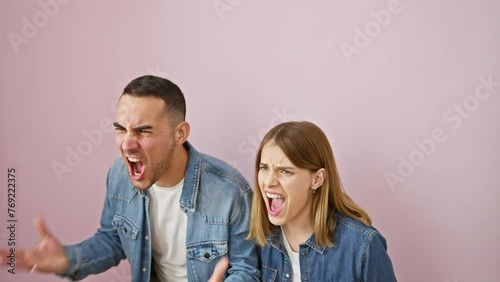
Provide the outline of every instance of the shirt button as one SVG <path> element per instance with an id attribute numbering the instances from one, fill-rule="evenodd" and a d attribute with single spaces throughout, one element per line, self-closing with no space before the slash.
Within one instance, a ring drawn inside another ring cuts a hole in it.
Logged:
<path id="1" fill-rule="evenodd" d="M 149 240 L 149 236 L 145 236 L 145 240 Z"/>
<path id="2" fill-rule="evenodd" d="M 145 272 L 148 270 L 145 268 L 143 268 L 142 271 Z"/>
<path id="3" fill-rule="evenodd" d="M 289 278 L 290 275 L 288 273 L 285 275 L 287 279 L 288 278 Z"/>

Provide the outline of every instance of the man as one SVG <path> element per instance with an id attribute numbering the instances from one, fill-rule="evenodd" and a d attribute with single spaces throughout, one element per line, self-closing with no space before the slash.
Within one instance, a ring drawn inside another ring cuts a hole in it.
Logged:
<path id="1" fill-rule="evenodd" d="M 55 274 L 75 280 L 80 280 L 91 274 L 101 273 L 116 265 L 123 259 L 127 258 L 131 265 L 133 281 L 150 281 L 151 277 L 157 278 L 161 281 L 220 281 L 224 276 L 227 281 L 258 281 L 260 275 L 255 243 L 247 240 L 252 189 L 239 172 L 220 160 L 198 152 L 187 140 L 190 132 L 190 126 L 185 120 L 185 101 L 181 90 L 169 80 L 153 76 L 144 76 L 131 81 L 125 88 L 117 106 L 115 126 L 116 130 L 116 142 L 123 159 L 115 161 L 108 173 L 106 198 L 99 229 L 94 236 L 76 245 L 64 246 L 47 230 L 41 218 L 35 218 L 35 226 L 41 236 L 41 242 L 36 249 L 17 251 L 17 265 L 35 271 Z M 222 262 L 213 272 L 218 260 Z M 4 261 L 6 256 L 2 250 L 1 256 Z"/>

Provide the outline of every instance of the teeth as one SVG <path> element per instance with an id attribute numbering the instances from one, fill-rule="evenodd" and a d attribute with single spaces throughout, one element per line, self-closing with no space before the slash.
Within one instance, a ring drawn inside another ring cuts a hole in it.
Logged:
<path id="1" fill-rule="evenodd" d="M 128 157 L 127 159 L 131 162 L 139 162 L 139 159 L 138 158 Z"/>
<path id="2" fill-rule="evenodd" d="M 134 172 L 135 173 L 133 174 L 137 176 L 141 174 L 137 172 Z"/>
<path id="3" fill-rule="evenodd" d="M 277 199 L 280 198 L 285 198 L 282 196 L 277 194 L 267 193 L 266 192 L 266 196 L 269 198 Z"/>

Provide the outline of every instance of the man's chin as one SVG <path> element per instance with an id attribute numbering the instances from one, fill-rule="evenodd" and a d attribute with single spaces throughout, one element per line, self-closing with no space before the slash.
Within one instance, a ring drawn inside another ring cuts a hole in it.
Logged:
<path id="1" fill-rule="evenodd" d="M 132 184 L 136 189 L 144 191 L 145 190 L 149 189 L 152 185 L 152 183 L 150 183 L 145 180 L 140 181 L 132 180 L 131 179 Z"/>

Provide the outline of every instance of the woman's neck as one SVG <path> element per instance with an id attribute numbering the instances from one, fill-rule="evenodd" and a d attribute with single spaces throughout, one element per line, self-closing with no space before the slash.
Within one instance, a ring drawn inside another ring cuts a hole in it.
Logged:
<path id="1" fill-rule="evenodd" d="M 305 243 L 313 233 L 314 230 L 312 222 L 309 222 L 309 224 L 304 224 L 296 225 L 288 223 L 282 226 L 283 232 L 293 252 L 298 252 L 300 244 Z"/>

